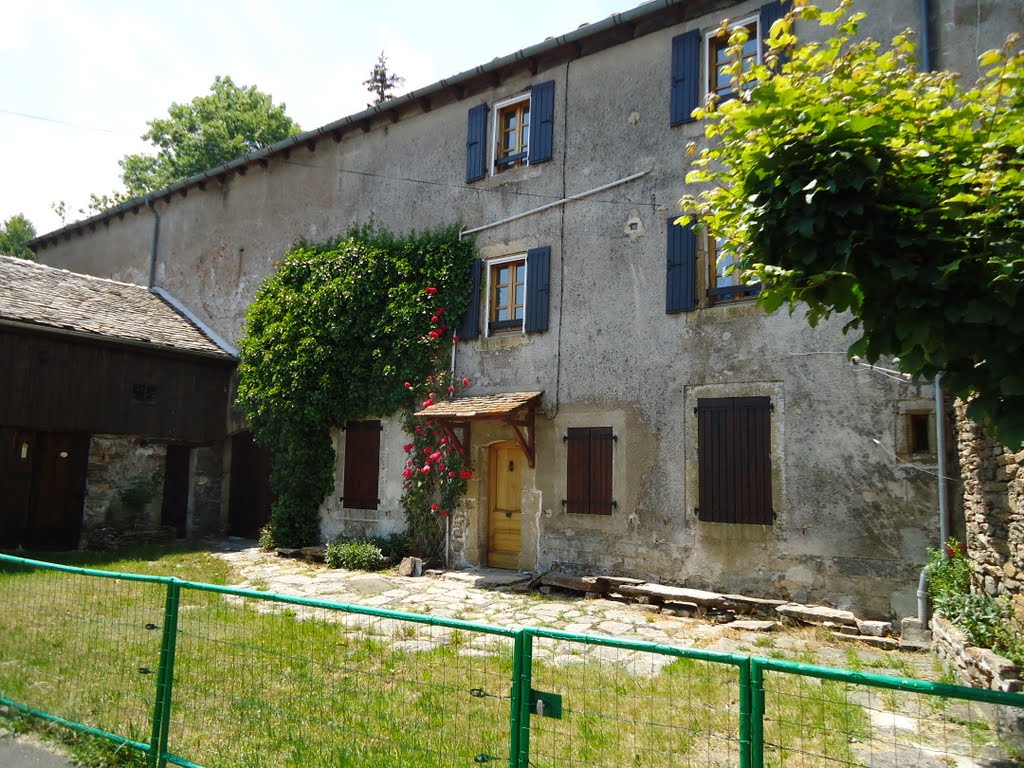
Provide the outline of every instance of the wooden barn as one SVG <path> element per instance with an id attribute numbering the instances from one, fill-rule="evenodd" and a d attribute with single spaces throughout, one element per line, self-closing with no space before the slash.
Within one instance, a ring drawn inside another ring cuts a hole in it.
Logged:
<path id="1" fill-rule="evenodd" d="M 92 537 L 197 534 L 225 529 L 224 478 L 230 475 L 230 445 L 226 443 L 230 380 L 236 364 L 232 349 L 188 317 L 172 297 L 135 285 L 70 272 L 0 255 L 0 548 L 66 549 L 96 543 Z"/>

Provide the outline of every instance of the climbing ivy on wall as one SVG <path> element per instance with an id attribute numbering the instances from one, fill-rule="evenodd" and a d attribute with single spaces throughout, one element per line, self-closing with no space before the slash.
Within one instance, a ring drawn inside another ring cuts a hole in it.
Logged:
<path id="1" fill-rule="evenodd" d="M 455 226 L 399 237 L 378 226 L 370 225 L 352 229 L 346 236 L 323 243 L 301 242 L 288 251 L 276 272 L 265 280 L 248 310 L 240 350 L 238 403 L 248 417 L 256 441 L 272 452 L 271 486 L 275 494 L 270 523 L 271 538 L 277 546 L 306 546 L 320 541 L 319 504 L 333 488 L 335 456 L 329 430 L 350 420 L 388 415 L 412 404 L 413 394 L 404 382 L 421 381 L 446 369 L 452 334 L 431 321 L 440 305 L 449 317 L 458 318 L 467 306 L 471 289 L 470 267 L 476 251 L 472 241 L 460 241 Z"/>

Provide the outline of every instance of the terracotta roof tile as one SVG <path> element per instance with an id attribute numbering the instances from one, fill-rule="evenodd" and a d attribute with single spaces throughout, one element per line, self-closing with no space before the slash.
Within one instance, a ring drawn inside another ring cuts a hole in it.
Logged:
<path id="1" fill-rule="evenodd" d="M 417 412 L 415 416 L 431 418 L 483 418 L 508 414 L 543 396 L 541 391 L 503 393 L 458 398 L 439 402 Z"/>
<path id="2" fill-rule="evenodd" d="M 0 255 L 0 319 L 48 328 L 66 330 L 173 349 L 229 358 L 228 354 L 168 303 L 145 287 L 56 269 L 27 260 Z"/>

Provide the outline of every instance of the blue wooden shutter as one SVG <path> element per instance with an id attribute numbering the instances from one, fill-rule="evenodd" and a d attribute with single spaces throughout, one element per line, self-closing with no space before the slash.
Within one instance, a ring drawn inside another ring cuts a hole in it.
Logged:
<path id="1" fill-rule="evenodd" d="M 550 246 L 544 246 L 539 248 L 529 249 L 527 256 L 526 314 L 525 323 L 525 329 L 526 333 L 541 332 L 548 330 L 549 296 Z"/>
<path id="2" fill-rule="evenodd" d="M 472 291 L 469 304 L 461 319 L 458 334 L 461 340 L 469 340 L 476 339 L 479 335 L 480 293 L 482 270 L 482 259 L 475 259 L 471 268 Z"/>
<path id="3" fill-rule="evenodd" d="M 790 3 L 779 0 L 773 0 L 762 5 L 760 9 L 759 26 L 759 31 L 762 42 L 762 50 L 766 55 L 768 51 L 768 47 L 767 42 L 772 24 L 783 17 L 790 9 Z M 779 61 L 780 65 L 785 61 Z"/>
<path id="4" fill-rule="evenodd" d="M 694 29 L 672 38 L 670 121 L 672 126 L 694 121 L 690 113 L 698 107 L 700 95 L 700 66 L 701 34 L 699 29 Z"/>
<path id="5" fill-rule="evenodd" d="M 466 179 L 467 183 L 473 182 L 486 176 L 486 128 L 488 107 L 485 103 L 470 109 L 468 115 L 467 148 L 467 160 Z"/>
<path id="6" fill-rule="evenodd" d="M 670 217 L 667 223 L 667 264 L 666 287 L 666 313 L 674 313 L 693 310 L 696 306 L 696 237 L 692 225 L 682 226 L 674 224 L 675 217 Z"/>
<path id="7" fill-rule="evenodd" d="M 555 84 L 553 80 L 534 85 L 531 90 L 529 152 L 528 163 L 533 164 L 551 160 L 553 144 L 554 96 Z"/>

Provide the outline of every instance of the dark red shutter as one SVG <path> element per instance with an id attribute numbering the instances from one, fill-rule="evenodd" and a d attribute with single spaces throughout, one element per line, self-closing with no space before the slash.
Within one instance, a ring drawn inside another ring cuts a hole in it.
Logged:
<path id="1" fill-rule="evenodd" d="M 345 451 L 343 496 L 342 501 L 344 507 L 354 509 L 377 509 L 379 504 L 378 489 L 381 424 L 380 420 L 348 422 L 345 429 Z"/>
<path id="2" fill-rule="evenodd" d="M 612 484 L 612 463 L 613 433 L 611 427 L 598 427 L 590 429 L 590 481 L 589 486 L 590 502 L 589 506 L 591 514 L 611 515 L 613 507 Z"/>
<path id="3" fill-rule="evenodd" d="M 589 496 L 590 432 L 589 428 L 569 428 L 567 444 L 567 473 L 566 512 L 573 514 L 584 514 L 589 513 Z"/>
<path id="4" fill-rule="evenodd" d="M 702 398 L 697 401 L 698 446 L 698 517 L 702 521 L 766 525 L 773 523 L 770 453 L 771 406 L 769 397 L 748 397 L 744 398 Z"/>
<path id="5" fill-rule="evenodd" d="M 614 435 L 611 427 L 595 427 L 591 428 L 569 428 L 567 438 L 567 479 L 566 512 L 577 514 L 611 515 L 614 505 L 612 486 L 612 463 Z"/>

